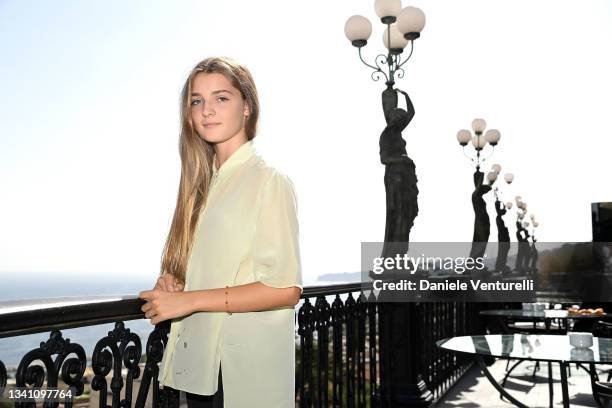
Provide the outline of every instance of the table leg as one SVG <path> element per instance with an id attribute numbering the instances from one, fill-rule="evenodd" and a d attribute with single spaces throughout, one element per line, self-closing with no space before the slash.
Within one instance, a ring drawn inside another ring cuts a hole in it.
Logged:
<path id="1" fill-rule="evenodd" d="M 562 387 L 563 407 L 565 408 L 569 408 L 570 405 L 569 402 L 568 381 L 567 376 L 567 369 L 568 363 L 564 362 L 560 362 L 561 382 Z"/>
<path id="2" fill-rule="evenodd" d="M 514 369 L 520 364 L 524 362 L 524 360 L 518 360 L 510 369 L 509 371 L 508 369 L 502 381 L 501 386 L 505 388 L 505 384 L 508 378 Z"/>
<path id="3" fill-rule="evenodd" d="M 482 356 L 476 354 L 476 360 L 479 366 L 487 378 L 496 390 L 511 403 L 520 408 L 529 408 L 525 405 L 512 396 L 502 387 L 500 385 L 491 374 L 483 360 Z"/>
<path id="4" fill-rule="evenodd" d="M 549 396 L 549 407 L 553 408 L 553 403 L 554 393 L 553 384 L 552 367 L 552 363 L 548 362 L 548 376 Z"/>

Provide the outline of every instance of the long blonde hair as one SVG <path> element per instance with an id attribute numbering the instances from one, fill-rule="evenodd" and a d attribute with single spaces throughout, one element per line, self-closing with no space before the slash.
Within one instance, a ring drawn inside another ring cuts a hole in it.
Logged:
<path id="1" fill-rule="evenodd" d="M 210 57 L 198 63 L 191 71 L 183 87 L 180 100 L 180 119 L 181 127 L 179 145 L 179 150 L 181 161 L 181 175 L 176 206 L 169 233 L 162 253 L 160 276 L 166 273 L 174 275 L 178 281 L 185 283 L 187 264 L 193 241 L 195 229 L 199 213 L 205 204 L 212 175 L 212 163 L 214 155 L 214 147 L 198 135 L 194 129 L 191 115 L 190 102 L 193 83 L 195 76 L 200 73 L 221 73 L 239 90 L 249 109 L 249 114 L 245 122 L 246 139 L 251 140 L 255 137 L 259 113 L 259 104 L 257 92 L 252 76 L 246 67 L 227 57 Z"/>

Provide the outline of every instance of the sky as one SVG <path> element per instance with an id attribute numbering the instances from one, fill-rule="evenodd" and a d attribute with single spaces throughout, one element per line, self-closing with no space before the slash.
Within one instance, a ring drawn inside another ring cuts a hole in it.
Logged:
<path id="1" fill-rule="evenodd" d="M 82 276 L 156 277 L 174 208 L 180 174 L 178 104 L 180 90 L 190 69 L 207 56 L 225 55 L 244 63 L 253 74 L 261 102 L 261 117 L 255 147 L 266 161 L 291 177 L 297 191 L 303 278 L 308 283 L 321 274 L 360 271 L 360 242 L 383 241 L 385 219 L 384 168 L 379 160 L 378 139 L 385 125 L 380 96 L 385 82 L 375 81 L 344 34 L 345 20 L 356 13 L 370 18 L 374 31 L 362 54 L 368 62 L 384 51 L 382 41 L 383 25 L 374 13 L 374 0 L 309 1 L 292 11 L 283 3 L 237 0 L 230 3 L 217 1 L 34 1 L 0 0 L 0 278 L 16 279 L 28 272 Z M 456 133 L 479 117 L 501 132 L 501 140 L 483 170 L 495 162 L 516 175 L 513 184 L 499 186 L 505 202 L 520 194 L 539 222 L 539 241 L 591 241 L 590 202 L 612 201 L 610 148 L 612 73 L 612 2 L 601 0 L 588 1 L 422 0 L 406 3 L 423 9 L 428 21 L 397 86 L 409 93 L 417 114 L 404 133 L 408 154 L 416 162 L 420 209 L 409 239 L 415 242 L 467 242 L 472 238 L 473 216 L 471 201 L 473 167 L 456 142 Z M 488 195 L 489 214 L 494 214 L 493 197 Z M 497 235 L 492 219 L 491 241 Z"/>

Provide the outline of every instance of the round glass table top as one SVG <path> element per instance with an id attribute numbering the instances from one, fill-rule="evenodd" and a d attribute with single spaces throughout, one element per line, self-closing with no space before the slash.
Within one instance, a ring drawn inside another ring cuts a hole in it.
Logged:
<path id="1" fill-rule="evenodd" d="M 480 312 L 481 315 L 488 316 L 510 317 L 519 318 L 528 318 L 551 319 L 583 319 L 604 318 L 608 318 L 611 316 L 605 313 L 603 314 L 571 314 L 566 310 L 553 310 L 553 309 L 541 311 L 531 311 L 519 309 L 500 309 L 496 310 L 484 310 Z"/>
<path id="2" fill-rule="evenodd" d="M 497 334 L 493 335 L 467 336 L 455 337 L 438 341 L 437 346 L 450 351 L 487 356 L 516 359 L 548 361 L 558 361 L 590 363 L 612 363 L 612 339 L 593 337 L 593 345 L 588 348 L 575 348 L 570 345 L 570 339 L 568 335 L 557 335 Z"/>

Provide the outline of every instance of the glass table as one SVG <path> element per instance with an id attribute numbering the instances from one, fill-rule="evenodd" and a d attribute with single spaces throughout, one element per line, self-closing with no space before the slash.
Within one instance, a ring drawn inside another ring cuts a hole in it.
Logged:
<path id="1" fill-rule="evenodd" d="M 493 310 L 484 310 L 480 312 L 481 315 L 490 316 L 530 319 L 542 320 L 567 319 L 605 319 L 610 318 L 610 315 L 606 313 L 600 314 L 578 314 L 570 313 L 566 310 L 549 309 L 542 311 L 531 311 L 519 309 L 497 309 Z"/>
<path id="2" fill-rule="evenodd" d="M 566 310 L 557 310 L 531 311 L 519 309 L 499 309 L 495 310 L 484 310 L 480 312 L 480 316 L 492 317 L 496 317 L 526 321 L 530 321 L 535 322 L 539 321 L 544 322 L 546 332 L 550 332 L 551 324 L 553 320 L 565 321 L 564 328 L 567 331 L 569 327 L 567 323 L 570 320 L 595 320 L 593 319 L 609 320 L 612 316 L 606 313 L 600 314 L 587 314 L 583 315 L 570 313 Z"/>
<path id="3" fill-rule="evenodd" d="M 499 335 L 464 336 L 440 340 L 436 343 L 438 347 L 450 351 L 474 355 L 478 364 L 489 381 L 502 395 L 515 405 L 524 408 L 528 408 L 507 392 L 492 376 L 483 360 L 484 356 L 489 356 L 507 359 L 514 359 L 555 363 L 560 364 L 563 407 L 569 407 L 569 400 L 567 374 L 567 369 L 570 363 L 599 364 L 612 364 L 612 339 L 593 337 L 593 345 L 589 348 L 575 348 L 571 346 L 567 335 L 550 335 L 505 334 Z M 549 364 L 549 377 L 551 373 L 551 368 Z"/>
<path id="4" fill-rule="evenodd" d="M 519 333 L 548 334 L 565 334 L 570 331 L 570 321 L 581 321 L 585 323 L 592 321 L 586 325 L 591 327 L 596 321 L 601 320 L 605 321 L 610 319 L 612 315 L 606 313 L 598 314 L 578 314 L 570 313 L 566 310 L 550 309 L 539 311 L 516 309 L 498 309 L 494 310 L 482 310 L 479 315 L 490 318 L 502 318 L 506 321 L 500 326 L 503 334 Z M 505 376 L 502 382 L 503 386 L 515 368 L 522 362 L 520 360 L 509 369 L 510 361 L 509 359 Z M 553 387 L 551 373 L 552 369 L 549 363 L 549 374 L 548 378 L 550 398 L 552 402 L 553 392 Z M 530 322 L 531 327 L 516 327 L 517 322 Z M 545 327 L 537 327 L 536 322 L 543 322 Z M 583 327 L 576 331 L 592 331 Z M 536 370 L 540 368 L 537 362 L 534 371 L 534 376 Z M 557 322 L 557 327 L 553 330 L 553 322 Z M 514 321 L 515 326 L 510 326 L 509 321 Z"/>

